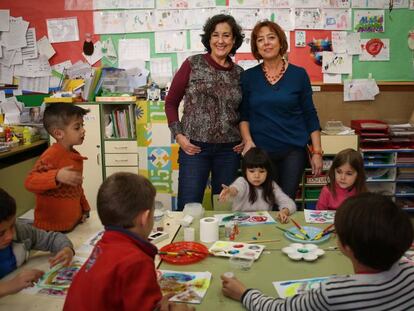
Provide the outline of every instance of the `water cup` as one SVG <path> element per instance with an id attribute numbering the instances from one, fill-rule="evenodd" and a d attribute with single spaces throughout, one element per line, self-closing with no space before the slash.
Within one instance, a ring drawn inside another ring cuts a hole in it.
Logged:
<path id="1" fill-rule="evenodd" d="M 153 230 L 154 232 L 159 231 L 163 231 L 164 229 L 164 212 L 160 209 L 155 209 L 154 212 L 154 223 Z"/>

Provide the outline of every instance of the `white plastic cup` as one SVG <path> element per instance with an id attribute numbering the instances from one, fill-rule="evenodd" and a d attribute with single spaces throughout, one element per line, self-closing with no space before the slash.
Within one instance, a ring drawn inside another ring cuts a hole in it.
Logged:
<path id="1" fill-rule="evenodd" d="M 184 230 L 184 241 L 188 241 L 190 242 L 195 241 L 195 229 L 192 227 L 185 227 Z"/>
<path id="2" fill-rule="evenodd" d="M 164 229 L 164 212 L 160 209 L 155 209 L 154 212 L 154 221 L 153 230 L 154 232 L 159 231 L 163 231 Z"/>

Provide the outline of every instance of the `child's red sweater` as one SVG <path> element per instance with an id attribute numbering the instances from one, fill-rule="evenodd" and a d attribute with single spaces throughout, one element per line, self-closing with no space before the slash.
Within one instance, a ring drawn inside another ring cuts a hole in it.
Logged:
<path id="1" fill-rule="evenodd" d="M 55 143 L 43 153 L 26 179 L 25 184 L 26 189 L 36 194 L 36 203 L 34 221 L 34 225 L 38 228 L 50 231 L 68 231 L 73 229 L 80 221 L 84 213 L 88 212 L 90 208 L 83 191 L 82 185 L 76 186 L 72 186 L 60 183 L 56 181 L 57 172 L 63 167 L 72 166 L 74 170 L 83 173 L 83 160 L 87 159 L 74 150 L 70 151 L 66 150 L 62 145 Z"/>

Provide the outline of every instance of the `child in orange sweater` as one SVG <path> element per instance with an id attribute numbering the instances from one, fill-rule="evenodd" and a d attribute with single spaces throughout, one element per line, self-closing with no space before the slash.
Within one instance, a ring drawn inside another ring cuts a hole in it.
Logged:
<path id="1" fill-rule="evenodd" d="M 56 139 L 56 143 L 52 145 L 43 153 L 26 179 L 25 186 L 28 190 L 36 194 L 36 206 L 34 216 L 34 225 L 38 228 L 50 231 L 70 231 L 80 222 L 84 221 L 88 215 L 90 208 L 82 187 L 83 160 L 87 159 L 79 154 L 72 146 L 82 144 L 85 137 L 85 130 L 83 126 L 83 116 L 90 111 L 68 103 L 55 103 L 48 106 L 45 110 L 43 120 L 44 127 L 52 137 Z"/>

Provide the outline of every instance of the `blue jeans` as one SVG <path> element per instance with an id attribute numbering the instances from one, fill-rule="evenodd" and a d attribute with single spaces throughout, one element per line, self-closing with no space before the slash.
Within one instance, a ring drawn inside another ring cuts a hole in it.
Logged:
<path id="1" fill-rule="evenodd" d="M 228 185 L 236 179 L 237 173 L 240 166 L 240 156 L 232 150 L 238 143 L 220 143 L 216 144 L 199 142 L 191 140 L 191 143 L 200 147 L 202 152 L 194 155 L 187 155 L 180 147 L 179 154 L 179 168 L 177 210 L 182 211 L 186 203 L 193 202 L 197 202 L 202 203 L 203 198 L 209 175 L 211 175 L 212 194 L 219 194 L 222 188 L 222 184 Z"/>
<path id="2" fill-rule="evenodd" d="M 273 166 L 273 179 L 290 198 L 295 199 L 296 193 L 302 177 L 305 167 L 307 159 L 307 153 L 305 148 L 295 147 L 297 148 L 292 148 L 285 152 L 281 153 L 269 153 Z"/>

